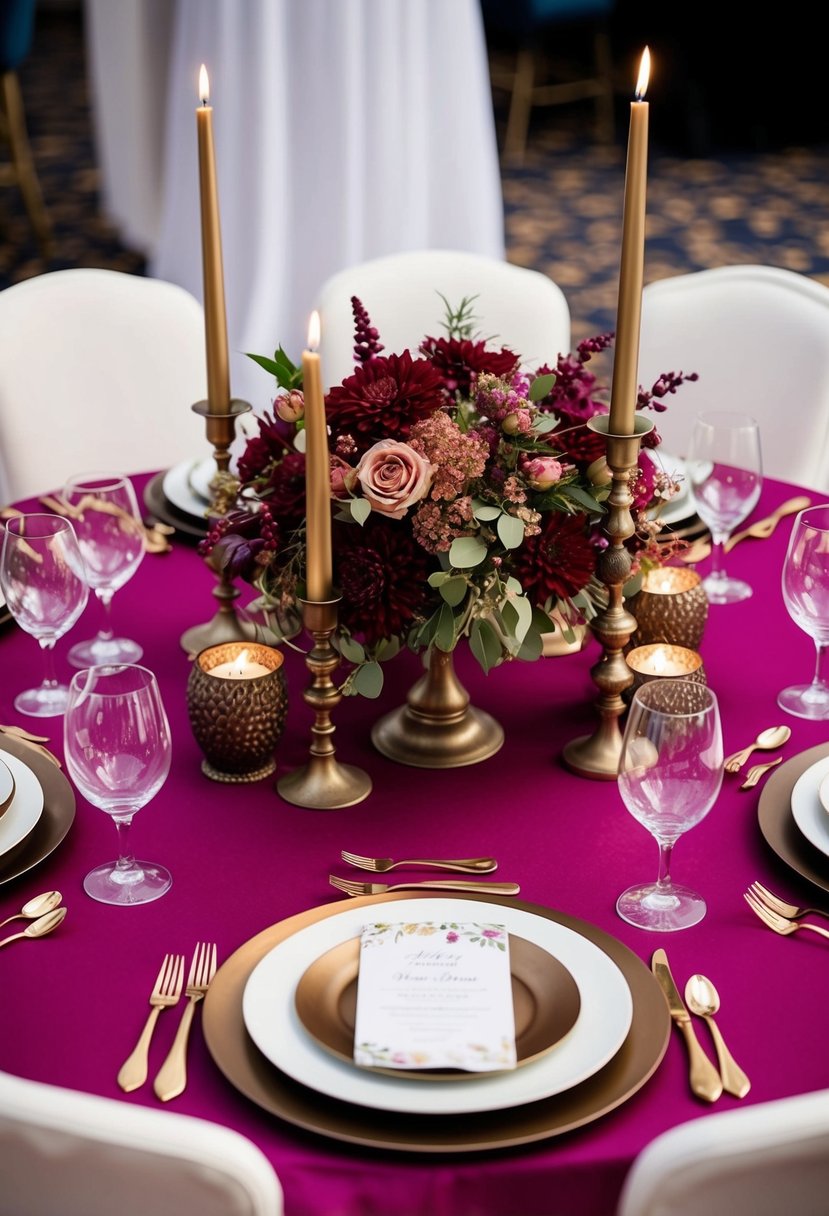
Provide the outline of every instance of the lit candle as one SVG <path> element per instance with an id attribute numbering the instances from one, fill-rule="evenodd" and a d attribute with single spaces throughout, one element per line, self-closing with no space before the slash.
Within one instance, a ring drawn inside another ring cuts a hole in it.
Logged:
<path id="1" fill-rule="evenodd" d="M 238 655 L 231 660 L 219 664 L 208 670 L 210 676 L 227 679 L 249 679 L 270 674 L 270 668 L 252 659 L 248 650 L 243 648 Z"/>
<path id="2" fill-rule="evenodd" d="M 638 368 L 642 293 L 644 269 L 648 136 L 648 103 L 643 100 L 648 82 L 650 66 L 650 50 L 644 49 L 635 96 L 631 109 L 625 185 L 623 223 L 614 361 L 612 381 L 609 429 L 612 434 L 629 435 L 634 434 L 638 386 Z"/>
<path id="3" fill-rule="evenodd" d="M 690 678 L 697 682 L 704 683 L 705 679 L 701 656 L 696 652 L 688 648 L 672 645 L 653 644 L 638 647 L 630 651 L 626 656 L 627 664 L 634 673 L 636 686 L 654 679 L 665 678 Z"/>
<path id="4" fill-rule="evenodd" d="M 330 461 L 320 359 L 317 349 L 320 337 L 320 320 L 318 312 L 314 311 L 309 321 L 307 346 L 302 355 L 303 387 L 305 408 L 306 462 L 306 596 L 309 601 L 320 602 L 331 600 L 333 596 L 331 529 Z"/>
<path id="5" fill-rule="evenodd" d="M 209 105 L 209 84 L 206 68 L 202 64 L 199 76 L 199 94 L 202 104 L 196 109 L 198 142 L 205 333 L 209 413 L 225 415 L 229 412 L 230 396 L 228 349 L 221 238 L 212 119 L 212 109 Z"/>

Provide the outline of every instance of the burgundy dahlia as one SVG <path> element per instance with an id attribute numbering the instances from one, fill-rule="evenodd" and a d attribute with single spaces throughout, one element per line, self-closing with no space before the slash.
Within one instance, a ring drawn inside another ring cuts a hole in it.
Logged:
<path id="1" fill-rule="evenodd" d="M 267 504 L 275 520 L 283 532 L 288 532 L 299 526 L 305 517 L 306 503 L 305 474 L 305 458 L 304 454 L 293 451 L 272 467 L 267 485 L 260 492 L 262 498 Z"/>
<path id="2" fill-rule="evenodd" d="M 513 570 L 528 596 L 535 604 L 542 605 L 550 598 L 556 599 L 574 596 L 585 586 L 595 571 L 596 553 L 587 534 L 585 515 L 565 515 L 555 510 L 544 514 L 539 534 L 525 539 L 523 545 L 515 553 Z"/>
<path id="3" fill-rule="evenodd" d="M 509 377 L 519 364 L 518 356 L 506 347 L 496 350 L 488 349 L 484 341 L 474 341 L 467 339 L 426 337 L 421 344 L 420 351 L 440 374 L 445 390 L 454 399 L 455 392 L 459 392 L 463 398 L 470 398 L 477 375 L 484 372 L 503 378 Z"/>
<path id="4" fill-rule="evenodd" d="M 355 440 L 357 452 L 361 455 L 379 439 L 395 439 L 406 440 L 413 425 L 442 407 L 444 401 L 440 374 L 424 359 L 413 360 L 409 351 L 404 351 L 401 355 L 381 356 L 369 359 L 340 385 L 331 389 L 326 399 L 327 416 L 335 447 L 339 435 L 350 435 Z"/>
<path id="5" fill-rule="evenodd" d="M 238 477 L 245 486 L 257 480 L 275 460 L 280 460 L 290 448 L 288 437 L 294 429 L 282 421 L 264 413 L 258 420 L 259 434 L 248 440 L 244 451 L 240 456 L 238 462 Z"/>
<path id="6" fill-rule="evenodd" d="M 430 596 L 427 579 L 433 567 L 423 549 L 414 541 L 409 530 L 392 521 L 377 519 L 373 515 L 363 528 L 354 524 L 336 525 L 335 551 L 337 559 L 336 579 L 341 590 L 340 621 L 351 633 L 362 637 L 369 646 L 385 638 L 404 635 L 415 621 L 426 613 Z"/>

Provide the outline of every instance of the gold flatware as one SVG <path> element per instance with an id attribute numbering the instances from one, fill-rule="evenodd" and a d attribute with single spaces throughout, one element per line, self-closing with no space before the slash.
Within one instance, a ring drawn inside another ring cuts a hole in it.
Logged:
<path id="1" fill-rule="evenodd" d="M 719 1074 L 704 1052 L 695 1034 L 690 1015 L 683 1002 L 672 976 L 665 951 L 657 948 L 652 957 L 651 969 L 665 996 L 671 1017 L 682 1033 L 687 1046 L 690 1068 L 689 1078 L 692 1091 L 696 1096 L 713 1103 L 722 1095 L 723 1083 Z"/>
<path id="2" fill-rule="evenodd" d="M 729 756 L 724 760 L 723 765 L 726 772 L 737 773 L 754 750 L 774 750 L 784 744 L 791 736 L 791 727 L 784 725 L 765 729 L 759 733 L 753 743 Z"/>
<path id="3" fill-rule="evenodd" d="M 150 553 L 162 553 L 170 551 L 171 547 L 167 540 L 167 535 L 174 530 L 162 525 L 149 526 L 138 520 L 118 505 L 98 500 L 90 493 L 82 498 L 78 504 L 70 504 L 52 495 L 41 496 L 38 501 L 49 510 L 58 515 L 72 519 L 82 519 L 85 510 L 90 509 L 114 516 L 120 520 L 122 530 L 142 533 L 145 550 Z"/>
<path id="4" fill-rule="evenodd" d="M 737 1064 L 726 1045 L 721 1032 L 714 1018 L 720 1007 L 719 995 L 713 983 L 706 977 L 700 974 L 693 974 L 687 982 L 685 989 L 685 1000 L 691 1012 L 704 1019 L 708 1026 L 715 1046 L 724 1090 L 735 1097 L 742 1098 L 749 1092 L 751 1083 L 747 1075 Z"/>
<path id="5" fill-rule="evenodd" d="M 467 859 L 444 860 L 436 859 L 409 859 L 398 861 L 388 858 L 373 858 L 342 851 L 341 856 L 343 861 L 357 868 L 373 872 L 383 873 L 395 868 L 408 866 L 422 868 L 429 867 L 461 872 L 485 874 L 497 870 L 497 859 L 486 857 Z"/>
<path id="6" fill-rule="evenodd" d="M 779 757 L 766 763 L 757 764 L 751 767 L 740 787 L 741 790 L 747 790 L 755 787 L 761 778 L 767 772 L 781 763 L 783 758 Z"/>
<path id="7" fill-rule="evenodd" d="M 789 515 L 797 513 L 810 505 L 812 500 L 807 496 L 798 496 L 784 502 L 769 515 L 730 537 L 724 546 L 725 552 L 729 552 L 741 541 L 748 538 L 767 539 L 772 535 L 781 519 Z"/>
<path id="8" fill-rule="evenodd" d="M 361 882 L 344 879 L 329 874 L 329 883 L 350 896 L 360 896 L 382 894 L 398 890 L 411 890 L 422 889 L 456 891 L 476 891 L 481 893 L 507 895 L 516 895 L 521 891 L 518 883 L 492 883 L 456 880 L 431 880 L 391 885 L 378 883 Z"/>
<path id="9" fill-rule="evenodd" d="M 60 891 L 50 891 L 34 897 L 25 903 L 19 913 L 10 916 L 0 922 L 0 928 L 16 919 L 23 919 L 36 920 L 58 907 L 62 897 Z"/>
<path id="10" fill-rule="evenodd" d="M 167 1057 L 155 1079 L 153 1088 L 156 1095 L 161 1101 L 167 1101 L 181 1094 L 186 1086 L 186 1053 L 189 1033 L 197 1003 L 204 997 L 215 974 L 217 966 L 216 944 L 200 943 L 196 948 L 192 960 L 185 992 L 189 1001 L 183 1013 L 174 1041 Z"/>
<path id="11" fill-rule="evenodd" d="M 829 912 L 817 908 L 803 907 L 784 901 L 775 895 L 767 888 L 757 881 L 750 885 L 749 891 L 758 901 L 780 916 L 790 920 L 799 920 L 810 915 L 820 916 L 825 919 L 829 919 Z"/>
<path id="12" fill-rule="evenodd" d="M 789 920 L 774 912 L 749 892 L 745 892 L 743 897 L 761 921 L 778 934 L 788 936 L 802 929 L 807 929 L 825 938 L 829 938 L 829 931 L 806 921 Z"/>
<path id="13" fill-rule="evenodd" d="M 60 907 L 43 915 L 28 926 L 22 932 L 16 933 L 0 940 L 0 948 L 13 941 L 24 938 L 36 939 L 44 936 L 53 931 L 63 920 L 67 911 L 66 907 Z"/>
<path id="14" fill-rule="evenodd" d="M 34 734 L 16 725 L 4 725 L 0 724 L 0 733 L 9 734 L 23 740 L 40 743 L 49 743 L 49 737 Z"/>
<path id="15" fill-rule="evenodd" d="M 148 1065 L 148 1050 L 157 1019 L 162 1009 L 174 1006 L 180 998 L 183 985 L 184 969 L 184 955 L 166 954 L 157 977 L 149 999 L 151 1010 L 136 1046 L 119 1071 L 117 1078 L 119 1086 L 126 1092 L 131 1092 L 143 1084 L 147 1077 Z"/>

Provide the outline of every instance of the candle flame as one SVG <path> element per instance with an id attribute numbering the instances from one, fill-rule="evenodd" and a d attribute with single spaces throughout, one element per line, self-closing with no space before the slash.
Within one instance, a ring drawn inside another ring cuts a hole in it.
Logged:
<path id="1" fill-rule="evenodd" d="M 319 312 L 315 309 L 311 314 L 308 327 L 307 348 L 312 351 L 316 351 L 320 342 L 320 331 L 321 329 Z"/>
<path id="2" fill-rule="evenodd" d="M 661 675 L 666 669 L 667 663 L 665 653 L 660 648 L 654 651 L 652 658 L 652 667 L 654 674 Z"/>
<path id="3" fill-rule="evenodd" d="M 200 68 L 198 90 L 202 105 L 206 106 L 209 101 L 209 80 L 207 70 L 203 63 Z"/>
<path id="4" fill-rule="evenodd" d="M 637 83 L 635 93 L 636 100 L 641 101 L 644 97 L 648 86 L 650 73 L 650 51 L 646 45 L 642 55 Z"/>

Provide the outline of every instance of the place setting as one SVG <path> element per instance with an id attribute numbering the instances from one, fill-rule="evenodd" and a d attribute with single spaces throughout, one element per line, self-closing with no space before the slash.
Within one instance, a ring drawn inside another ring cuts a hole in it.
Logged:
<path id="1" fill-rule="evenodd" d="M 76 807 L 74 790 L 53 756 L 41 745 L 10 733 L 10 727 L 0 730 L 0 789 L 6 793 L 7 800 L 0 818 L 0 885 L 6 884 L 26 873 L 46 859 L 62 842 L 73 823 Z"/>

